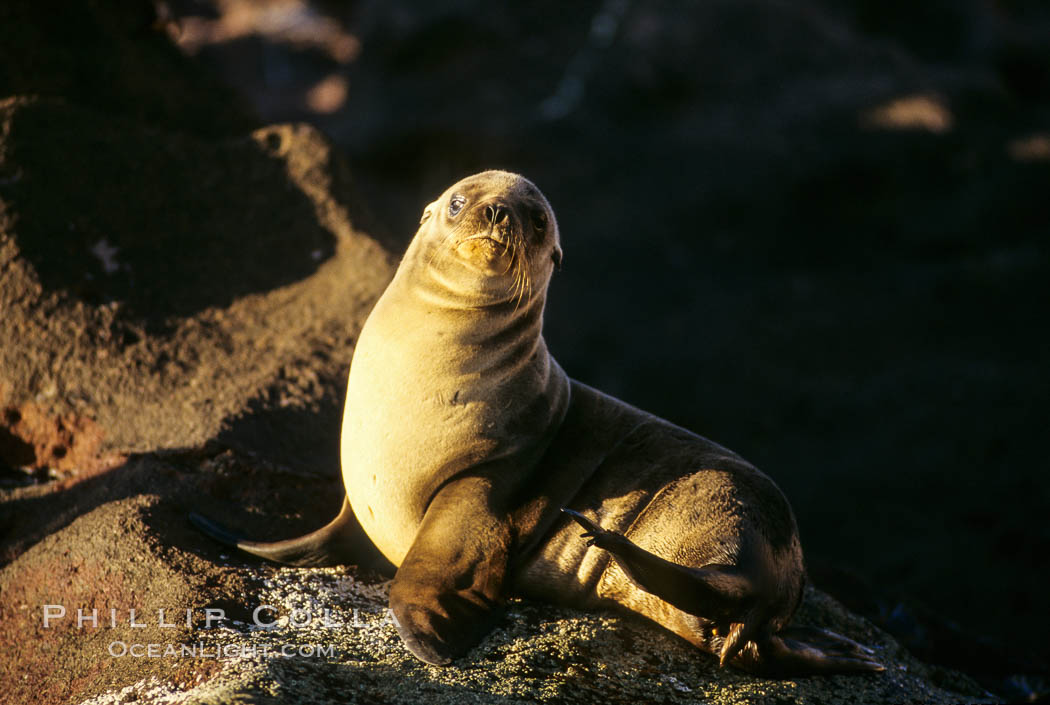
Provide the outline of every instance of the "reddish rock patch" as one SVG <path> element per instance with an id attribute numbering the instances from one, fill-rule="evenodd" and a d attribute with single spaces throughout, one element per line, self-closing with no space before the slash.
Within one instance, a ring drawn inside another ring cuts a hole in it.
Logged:
<path id="1" fill-rule="evenodd" d="M 27 402 L 20 405 L 3 406 L 0 412 L 0 461 L 10 467 L 53 471 L 61 476 L 90 476 L 115 466 L 121 459 L 120 455 L 102 452 L 104 433 L 100 426 L 91 419 L 71 413 L 50 415 L 37 403 Z"/>
<path id="2" fill-rule="evenodd" d="M 77 483 L 111 469 L 125 460 L 125 455 L 103 449 L 105 434 L 101 426 L 91 418 L 73 412 L 51 413 L 43 406 L 32 401 L 26 401 L 20 404 L 9 403 L 9 391 L 0 384 L 0 469 L 14 477 L 15 483 L 59 479 L 48 490 L 66 489 Z"/>
<path id="3" fill-rule="evenodd" d="M 50 703 L 77 701 L 97 692 L 123 686 L 151 676 L 187 685 L 211 675 L 219 664 L 194 658 L 115 658 L 109 650 L 113 642 L 176 644 L 193 642 L 196 624 L 190 629 L 177 615 L 189 609 L 195 614 L 211 599 L 240 601 L 246 589 L 239 576 L 172 547 L 158 547 L 142 516 L 155 505 L 156 498 L 136 497 L 109 502 L 78 518 L 59 534 L 51 534 L 0 571 L 0 654 L 0 690 L 3 702 Z M 157 608 L 167 609 L 172 628 L 159 627 Z M 135 621 L 141 628 L 131 626 L 129 609 L 137 609 Z M 148 475 L 156 466 L 143 466 L 140 471 Z M 45 627 L 45 609 L 51 616 Z"/>

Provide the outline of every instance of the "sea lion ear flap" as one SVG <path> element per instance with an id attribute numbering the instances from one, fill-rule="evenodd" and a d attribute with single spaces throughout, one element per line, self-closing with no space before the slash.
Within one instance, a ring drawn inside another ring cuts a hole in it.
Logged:
<path id="1" fill-rule="evenodd" d="M 561 272 L 563 255 L 561 248 L 556 245 L 552 251 L 551 258 L 557 270 Z"/>
<path id="2" fill-rule="evenodd" d="M 424 210 L 419 223 L 421 225 L 427 221 L 431 217 L 433 209 L 433 204 L 429 204 Z"/>

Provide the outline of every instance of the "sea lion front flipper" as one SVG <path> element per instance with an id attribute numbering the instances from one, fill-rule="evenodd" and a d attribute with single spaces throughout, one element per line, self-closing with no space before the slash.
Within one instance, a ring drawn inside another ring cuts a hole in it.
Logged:
<path id="1" fill-rule="evenodd" d="M 458 479 L 443 487 L 430 503 L 415 539 L 398 570 L 390 589 L 390 605 L 399 632 L 406 646 L 417 658 L 434 665 L 446 665 L 478 643 L 493 627 L 502 612 L 502 594 L 511 543 L 511 531 L 504 517 L 494 514 L 490 502 L 490 480 L 472 476 Z"/>

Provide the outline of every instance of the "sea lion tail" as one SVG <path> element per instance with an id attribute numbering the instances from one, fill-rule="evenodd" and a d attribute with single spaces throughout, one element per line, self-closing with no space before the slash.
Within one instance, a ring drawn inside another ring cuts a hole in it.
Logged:
<path id="1" fill-rule="evenodd" d="M 229 530 L 208 518 L 194 512 L 189 513 L 188 519 L 199 531 L 222 544 L 271 561 L 294 566 L 315 567 L 349 564 L 360 564 L 370 558 L 361 550 L 369 544 L 355 517 L 347 499 L 346 498 L 338 516 L 322 528 L 300 537 L 274 542 L 261 542 L 251 541 Z"/>

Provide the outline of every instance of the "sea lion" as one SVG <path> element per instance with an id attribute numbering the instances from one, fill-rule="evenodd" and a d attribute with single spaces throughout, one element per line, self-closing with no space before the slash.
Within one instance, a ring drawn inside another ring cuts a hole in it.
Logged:
<path id="1" fill-rule="evenodd" d="M 248 542 L 195 514 L 193 520 L 206 534 L 253 554 L 291 564 L 357 563 L 376 548 L 396 570 L 389 601 L 406 648 L 428 664 L 447 664 L 480 641 L 498 617 L 506 595 L 523 595 L 579 607 L 617 606 L 644 615 L 727 663 L 754 673 L 775 676 L 882 670 L 863 646 L 828 632 L 786 626 L 802 598 L 805 575 L 795 519 L 787 500 L 771 480 L 730 450 L 570 379 L 550 355 L 541 333 L 547 286 L 563 255 L 555 215 L 543 194 L 527 179 L 507 172 L 488 171 L 457 182 L 424 210 L 419 228 L 394 277 L 364 324 L 350 368 L 340 452 L 346 495 L 342 511 L 329 525 L 304 537 L 271 544 Z M 573 521 L 585 527 L 582 541 Z"/>

